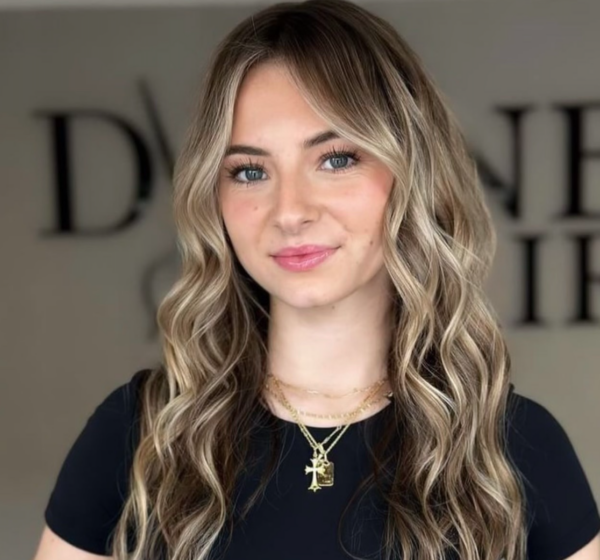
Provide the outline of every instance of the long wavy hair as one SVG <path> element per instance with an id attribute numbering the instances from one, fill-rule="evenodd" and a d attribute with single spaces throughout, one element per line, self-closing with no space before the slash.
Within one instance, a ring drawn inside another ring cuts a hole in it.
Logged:
<path id="1" fill-rule="evenodd" d="M 436 560 L 451 552 L 464 560 L 521 560 L 525 559 L 524 489 L 507 452 L 505 417 L 509 402 L 510 357 L 497 318 L 482 289 L 496 250 L 496 235 L 479 183 L 476 167 L 454 115 L 416 54 L 389 23 L 346 0 L 311 0 L 272 5 L 239 23 L 216 48 L 206 72 L 197 109 L 175 168 L 173 202 L 182 266 L 180 277 L 161 303 L 157 314 L 165 360 L 148 375 L 140 392 L 139 441 L 134 454 L 129 493 L 112 542 L 116 560 L 157 558 L 158 550 L 172 560 L 206 560 L 224 531 L 231 528 L 234 487 L 247 463 L 250 436 L 266 378 L 269 295 L 242 269 L 229 241 L 219 209 L 218 190 L 219 171 L 231 137 L 235 98 L 246 73 L 257 64 L 272 62 L 284 64 L 308 103 L 337 133 L 383 161 L 395 176 L 382 230 L 385 265 L 394 288 L 392 339 L 388 359 L 394 416 L 372 449 L 373 471 L 354 495 L 375 484 L 387 504 L 384 537 L 385 558 Z M 267 472 L 244 508 L 246 513 L 269 480 Z M 403 438 L 386 453 L 399 427 Z"/>

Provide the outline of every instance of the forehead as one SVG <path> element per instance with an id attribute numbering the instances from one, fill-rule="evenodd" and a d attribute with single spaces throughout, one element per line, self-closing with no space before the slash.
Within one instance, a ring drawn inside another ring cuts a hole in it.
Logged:
<path id="1" fill-rule="evenodd" d="M 271 139 L 271 144 L 275 137 L 296 135 L 300 137 L 305 137 L 318 130 L 324 129 L 328 125 L 313 110 L 304 98 L 284 66 L 274 63 L 264 63 L 250 70 L 242 82 L 236 99 L 233 118 L 232 142 L 254 139 L 255 141 Z"/>

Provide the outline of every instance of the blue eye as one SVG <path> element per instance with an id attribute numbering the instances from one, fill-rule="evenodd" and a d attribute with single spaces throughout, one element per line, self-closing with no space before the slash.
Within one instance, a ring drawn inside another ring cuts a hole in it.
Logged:
<path id="1" fill-rule="evenodd" d="M 250 160 L 242 164 L 227 168 L 227 177 L 234 182 L 247 185 L 264 180 L 261 175 L 265 173 L 265 168 L 260 163 Z M 322 155 L 320 159 L 322 164 L 328 160 L 332 160 L 333 167 L 325 170 L 335 173 L 342 172 L 356 165 L 360 160 L 356 152 L 349 150 L 344 150 L 340 151 L 333 149 Z M 239 179 L 238 175 L 243 172 L 246 173 L 246 180 Z M 347 164 L 349 159 L 355 162 Z"/>
<path id="2" fill-rule="evenodd" d="M 265 172 L 264 167 L 258 163 L 250 160 L 247 163 L 229 168 L 227 168 L 227 177 L 237 183 L 246 184 L 253 183 L 261 180 L 260 178 L 260 174 Z M 246 176 L 247 180 L 241 180 L 237 177 L 241 172 L 245 172 L 249 174 Z"/>
<path id="3" fill-rule="evenodd" d="M 356 153 L 352 151 L 341 151 L 331 150 L 331 151 L 323 155 L 321 161 L 324 162 L 331 159 L 333 165 L 333 169 L 328 170 L 335 172 L 342 171 L 354 166 L 359 160 L 359 159 Z M 343 164 L 349 160 L 347 159 L 351 159 L 356 162 L 349 165 L 345 165 Z M 334 165 L 333 162 L 337 162 Z"/>
<path id="4" fill-rule="evenodd" d="M 246 173 L 246 177 L 247 181 L 237 181 L 242 182 L 253 182 L 261 180 L 261 174 L 264 173 L 264 169 L 258 165 L 253 167 L 243 167 L 240 171 L 235 174 L 236 176 L 240 173 Z"/>

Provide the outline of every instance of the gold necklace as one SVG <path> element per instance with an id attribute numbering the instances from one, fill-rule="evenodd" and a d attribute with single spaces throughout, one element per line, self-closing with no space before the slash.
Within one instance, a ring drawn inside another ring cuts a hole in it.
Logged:
<path id="1" fill-rule="evenodd" d="M 288 383 L 282 380 L 273 374 L 269 373 L 268 372 L 267 376 L 272 378 L 276 378 L 279 385 L 282 385 L 311 394 L 318 394 L 323 396 L 327 398 L 342 398 L 351 395 L 359 393 L 368 391 L 377 384 L 381 381 L 381 379 L 368 386 L 364 388 L 355 388 L 351 391 L 347 393 L 340 395 L 333 395 L 316 390 L 308 389 Z M 383 380 L 387 379 L 384 376 Z"/>
<path id="2" fill-rule="evenodd" d="M 336 414 L 321 414 L 308 412 L 297 409 L 295 409 L 299 415 L 324 419 L 341 419 L 353 417 L 356 411 L 354 411 Z M 277 401 L 285 406 L 285 404 L 278 395 L 278 393 L 272 390 L 270 385 L 267 381 L 265 384 L 265 389 L 271 393 Z M 377 399 L 370 402 L 369 406 L 392 396 L 393 392 L 389 392 Z M 380 386 L 387 380 L 383 379 L 376 383 Z M 281 386 L 281 381 L 276 377 L 276 382 Z"/>
<path id="3" fill-rule="evenodd" d="M 300 420 L 298 413 L 287 400 L 280 387 L 277 387 L 281 401 L 293 416 L 301 431 L 308 441 L 313 450 L 313 456 L 311 459 L 312 466 L 305 466 L 305 474 L 312 474 L 312 480 L 308 489 L 314 492 L 326 486 L 333 486 L 334 478 L 334 464 L 328 460 L 328 454 L 337 443 L 350 426 L 351 422 L 343 426 L 339 426 L 321 443 L 317 442 Z M 357 415 L 372 404 L 372 400 L 377 393 L 379 387 L 371 392 L 360 407 L 354 411 L 353 415 Z M 325 449 L 325 444 L 337 433 L 337 437 L 329 447 Z M 277 378 L 274 383 L 278 385 Z"/>

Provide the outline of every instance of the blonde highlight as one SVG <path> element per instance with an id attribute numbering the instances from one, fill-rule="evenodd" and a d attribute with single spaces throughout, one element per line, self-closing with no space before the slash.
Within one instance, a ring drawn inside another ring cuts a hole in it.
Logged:
<path id="1" fill-rule="evenodd" d="M 164 363 L 147 377 L 140 394 L 140 441 L 134 456 L 129 495 L 114 536 L 113 553 L 116 560 L 141 560 L 160 553 L 173 560 L 205 560 L 231 522 L 234 486 L 248 460 L 249 436 L 266 376 L 267 351 L 265 329 L 269 319 L 268 295 L 243 271 L 229 243 L 218 207 L 217 175 L 230 139 L 235 98 L 246 73 L 260 63 L 284 65 L 313 109 L 340 134 L 385 162 L 396 176 L 384 219 L 384 258 L 394 289 L 394 326 L 388 362 L 397 425 L 391 426 L 372 450 L 374 470 L 354 496 L 371 484 L 378 485 L 388 507 L 385 541 L 386 560 L 397 554 L 416 560 L 435 560 L 452 550 L 463 560 L 525 560 L 524 491 L 506 450 L 505 425 L 510 379 L 510 359 L 498 320 L 482 288 L 496 251 L 496 235 L 464 137 L 448 105 L 416 54 L 386 21 L 345 0 L 311 0 L 274 4 L 238 24 L 215 50 L 203 83 L 200 102 L 175 169 L 173 205 L 182 265 L 181 275 L 160 305 L 157 318 L 162 336 Z M 267 472 L 243 511 L 248 512 L 273 472 Z M 384 452 L 400 429 L 403 436 L 391 457 Z"/>

